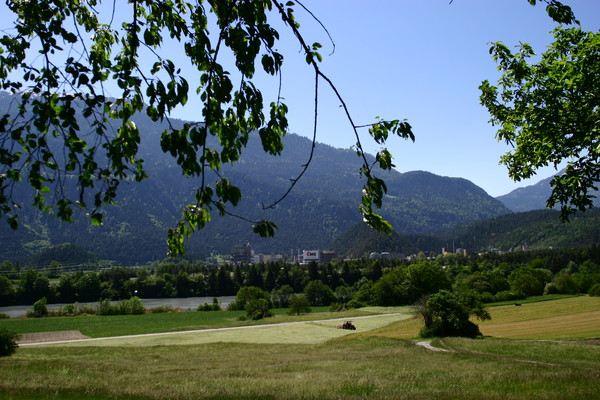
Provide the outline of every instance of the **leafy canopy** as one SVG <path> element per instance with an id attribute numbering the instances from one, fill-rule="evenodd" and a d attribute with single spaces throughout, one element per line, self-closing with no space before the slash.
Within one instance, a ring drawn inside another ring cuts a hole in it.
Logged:
<path id="1" fill-rule="evenodd" d="M 496 87 L 485 80 L 481 86 L 481 102 L 491 114 L 491 124 L 498 126 L 497 138 L 513 146 L 513 150 L 505 154 L 500 161 L 508 167 L 509 176 L 517 181 L 531 177 L 539 167 L 551 165 L 558 166 L 563 160 L 568 162 L 565 173 L 551 180 L 552 193 L 547 202 L 548 207 L 561 204 L 561 217 L 565 219 L 576 210 L 585 210 L 593 205 L 593 193 L 600 178 L 600 33 L 585 32 L 578 28 L 559 28 L 553 32 L 555 40 L 537 63 L 527 62 L 536 54 L 528 44 L 520 44 L 516 53 L 500 42 L 492 44 L 490 52 L 502 74 Z"/>
<path id="2" fill-rule="evenodd" d="M 280 74 L 284 58 L 275 48 L 280 34 L 272 25 L 272 21 L 282 21 L 288 34 L 296 38 L 315 77 L 315 137 L 316 141 L 318 83 L 324 80 L 342 103 L 357 140 L 356 150 L 363 164 L 359 171 L 365 182 L 360 210 L 368 223 L 378 230 L 389 231 L 392 227 L 373 210 L 380 206 L 386 190 L 385 183 L 373 174 L 375 168 L 389 169 L 393 167 L 391 154 L 384 147 L 377 155 L 375 163 L 368 162 L 358 135 L 359 126 L 354 123 L 342 98 L 331 81 L 320 69 L 319 43 L 308 44 L 302 36 L 294 12 L 294 2 L 281 3 L 271 0 L 210 0 L 195 2 L 180 0 L 131 0 L 124 2 L 61 0 L 7 1 L 11 25 L 0 38 L 0 88 L 15 95 L 15 108 L 0 115 L 0 214 L 13 228 L 17 229 L 20 204 L 15 193 L 20 186 L 30 187 L 34 207 L 72 222 L 74 209 L 87 210 L 93 224 L 102 224 L 102 205 L 115 203 L 119 184 L 125 180 L 141 181 L 147 177 L 138 149 L 143 137 L 131 117 L 142 112 L 153 120 L 169 123 L 161 138 L 162 150 L 174 157 L 183 174 L 199 180 L 194 203 L 183 207 L 181 220 L 168 234 L 169 251 L 173 254 L 183 253 L 184 239 L 207 224 L 215 213 L 234 215 L 228 210 L 238 204 L 242 195 L 239 188 L 219 174 L 222 164 L 237 162 L 251 135 L 259 134 L 265 153 L 280 155 L 283 148 L 282 138 L 288 130 L 287 107 L 280 96 L 267 104 L 253 80 L 257 67 L 273 77 Z M 379 121 L 367 127 L 375 141 L 383 146 L 390 134 L 414 140 L 411 126 L 406 121 Z M 184 106 L 191 95 L 201 98 L 200 122 L 190 123 L 176 129 L 169 122 L 169 115 L 175 108 Z M 272 221 L 252 221 L 255 232 L 262 236 L 273 236 L 276 226 Z M 191 71 L 184 71 L 165 55 L 167 49 L 185 55 L 191 66 Z M 199 80 L 194 84 L 187 78 L 198 74 Z M 297 178 L 308 168 L 309 160 Z"/>

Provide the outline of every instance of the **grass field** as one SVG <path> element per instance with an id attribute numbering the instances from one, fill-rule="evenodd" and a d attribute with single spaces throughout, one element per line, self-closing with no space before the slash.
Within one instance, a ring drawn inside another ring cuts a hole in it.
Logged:
<path id="1" fill-rule="evenodd" d="M 269 318 L 258 321 L 240 321 L 239 317 L 246 314 L 245 311 L 234 311 L 180 312 L 133 315 L 79 316 L 74 317 L 28 318 L 0 319 L 0 327 L 9 328 L 21 334 L 25 333 L 55 331 L 76 330 L 87 336 L 95 338 L 101 337 L 131 335 L 164 332 L 170 332 L 252 325 L 261 324 L 274 324 L 288 322 L 307 321 L 318 319 L 348 318 L 393 312 L 406 312 L 408 307 L 395 307 L 386 309 L 375 307 L 370 307 L 359 310 L 350 310 L 342 312 L 327 312 L 328 307 L 314 307 L 312 313 L 295 316 L 286 316 L 286 309 L 274 309 L 274 318 Z"/>
<path id="2" fill-rule="evenodd" d="M 484 333 L 493 337 L 477 340 L 455 338 L 434 340 L 433 345 L 448 349 L 453 352 L 435 352 L 416 346 L 414 339 L 421 323 L 413 318 L 399 321 L 383 316 L 379 325 L 365 326 L 367 319 L 355 320 L 358 330 L 345 336 L 301 342 L 302 337 L 318 336 L 313 329 L 339 332 L 328 322 L 293 326 L 293 332 L 282 330 L 280 326 L 267 327 L 254 336 L 247 333 L 252 329 L 238 329 L 238 338 L 232 337 L 213 343 L 178 344 L 165 342 L 115 342 L 101 346 L 51 346 L 21 347 L 13 357 L 0 359 L 0 399 L 316 399 L 600 399 L 600 346 L 591 340 L 570 341 L 520 340 L 500 338 L 521 336 L 530 340 L 537 329 L 542 337 L 557 339 L 563 338 L 564 327 L 556 317 L 578 316 L 568 320 L 581 331 L 567 334 L 572 338 L 600 338 L 600 327 L 591 317 L 600 310 L 599 299 L 585 296 L 516 306 L 510 305 L 489 308 L 494 319 L 481 325 Z M 528 327 L 512 333 L 511 324 Z M 282 337 L 295 334 L 296 338 L 282 343 Z M 242 344 L 242 337 L 255 339 Z M 368 310 L 371 314 L 383 310 Z"/>

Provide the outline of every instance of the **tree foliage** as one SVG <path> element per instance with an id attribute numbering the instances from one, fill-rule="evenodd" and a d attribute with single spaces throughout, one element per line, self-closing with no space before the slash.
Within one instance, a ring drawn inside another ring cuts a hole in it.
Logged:
<path id="1" fill-rule="evenodd" d="M 484 80 L 481 86 L 481 102 L 491 114 L 491 123 L 498 126 L 497 138 L 513 146 L 513 150 L 505 154 L 500 161 L 508 167 L 509 176 L 517 181 L 533 176 L 538 168 L 550 165 L 556 167 L 563 161 L 568 162 L 565 173 L 551 180 L 552 192 L 547 201 L 548 208 L 560 203 L 562 219 L 568 219 L 569 215 L 578 210 L 582 211 L 593 206 L 594 191 L 600 178 L 600 33 L 585 32 L 578 28 L 559 28 L 554 31 L 555 40 L 537 63 L 529 62 L 535 54 L 530 44 L 519 44 L 516 54 L 501 42 L 492 44 L 490 52 L 502 74 L 497 87 Z"/>
<path id="2" fill-rule="evenodd" d="M 17 340 L 19 339 L 19 335 L 14 331 L 8 328 L 0 327 L 0 357 L 12 355 L 18 347 Z"/>
<path id="3" fill-rule="evenodd" d="M 310 302 L 304 294 L 299 294 L 297 295 L 293 295 L 290 299 L 289 309 L 288 314 L 297 316 L 303 313 L 310 313 L 311 311 Z"/>
<path id="4" fill-rule="evenodd" d="M 483 308 L 483 304 L 474 297 L 466 297 L 446 290 L 442 290 L 431 296 L 420 310 L 425 322 L 425 326 L 420 334 L 424 337 L 439 336 L 456 336 L 475 337 L 481 335 L 478 326 L 469 319 L 470 315 L 474 315 L 482 320 L 490 319 L 489 313 Z"/>
<path id="5" fill-rule="evenodd" d="M 135 114 L 144 113 L 154 121 L 166 121 L 168 126 L 162 133 L 161 148 L 176 160 L 183 174 L 198 179 L 194 203 L 184 206 L 180 221 L 168 233 L 169 252 L 182 254 L 184 239 L 210 222 L 214 214 L 231 214 L 230 207 L 238 204 L 242 196 L 241 189 L 219 173 L 223 165 L 237 162 L 251 135 L 259 134 L 264 152 L 279 156 L 283 148 L 282 138 L 288 130 L 287 107 L 280 96 L 267 104 L 254 80 L 257 69 L 274 76 L 280 75 L 284 57 L 275 47 L 281 33 L 272 27 L 274 21 L 282 22 L 290 36 L 295 37 L 315 78 L 315 138 L 317 129 L 317 105 L 319 81 L 323 81 L 331 88 L 342 104 L 357 140 L 355 149 L 362 162 L 360 173 L 365 182 L 360 209 L 365 220 L 376 229 L 387 231 L 392 227 L 373 210 L 380 206 L 387 188 L 383 180 L 374 175 L 375 168 L 389 169 L 393 167 L 391 154 L 383 147 L 372 164 L 367 158 L 358 135 L 358 128 L 367 127 L 375 142 L 383 146 L 391 134 L 414 140 L 411 126 L 406 121 L 377 119 L 376 124 L 361 126 L 355 124 L 342 98 L 332 82 L 320 69 L 319 43 L 307 44 L 301 34 L 291 1 L 284 4 L 271 0 L 241 1 L 230 0 L 184 1 L 129 0 L 125 5 L 114 2 L 63 0 L 7 1 L 12 26 L 0 39 L 0 87 L 17 95 L 15 110 L 0 114 L 0 213 L 14 229 L 18 226 L 19 204 L 13 196 L 15 186 L 25 185 L 31 188 L 34 207 L 72 222 L 74 210 L 81 208 L 88 212 L 93 224 L 102 224 L 102 206 L 115 202 L 120 183 L 125 180 L 140 181 L 147 177 L 144 161 L 138 152 L 143 135 L 132 119 Z M 169 123 L 169 116 L 175 108 L 184 106 L 194 92 L 203 102 L 198 114 L 202 120 L 177 127 Z M 254 224 L 254 231 L 264 237 L 273 236 L 276 226 L 272 221 L 241 218 Z M 190 65 L 182 68 L 166 56 L 166 48 L 184 55 Z M 312 155 L 289 188 L 291 189 L 307 169 Z M 275 207 L 289 192 L 266 207 Z M 197 84 L 191 83 L 190 76 L 200 76 Z"/>

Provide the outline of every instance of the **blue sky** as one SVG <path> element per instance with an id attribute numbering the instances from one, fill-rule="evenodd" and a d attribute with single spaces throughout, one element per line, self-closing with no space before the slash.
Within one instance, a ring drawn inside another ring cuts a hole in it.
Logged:
<path id="1" fill-rule="evenodd" d="M 543 3 L 533 7 L 525 0 L 454 0 L 451 5 L 449 0 L 304 0 L 303 4 L 313 12 L 327 28 L 335 43 L 335 51 L 331 56 L 332 45 L 321 27 L 297 5 L 296 14 L 308 43 L 319 42 L 323 45 L 322 71 L 330 77 L 344 98 L 357 124 L 371 123 L 377 115 L 386 119 L 405 118 L 412 124 L 416 138 L 416 143 L 395 139 L 388 143 L 398 171 L 426 170 L 439 175 L 466 178 L 481 187 L 492 196 L 498 196 L 552 175 L 553 168 L 542 169 L 532 180 L 515 183 L 507 177 L 506 167 L 499 165 L 499 157 L 510 148 L 496 141 L 494 128 L 488 124 L 489 114 L 479 103 L 478 85 L 486 78 L 494 82 L 499 75 L 489 53 L 489 42 L 501 40 L 511 47 L 522 41 L 532 44 L 539 55 L 553 38 L 550 32 L 557 25 L 547 16 Z M 286 56 L 283 73 L 283 94 L 290 109 L 291 131 L 306 136 L 312 136 L 313 74 L 303 61 L 298 46 L 282 39 L 278 47 Z M 356 142 L 352 131 L 331 91 L 321 81 L 318 141 L 340 148 L 348 148 Z M 584 30 L 597 31 L 600 27 L 600 0 L 565 0 L 573 9 Z M 373 154 L 380 149 L 364 131 L 362 139 L 367 150 Z M 271 80 L 264 83 L 273 94 L 278 82 Z M 187 119 L 193 117 L 185 110 L 181 110 L 179 116 Z"/>

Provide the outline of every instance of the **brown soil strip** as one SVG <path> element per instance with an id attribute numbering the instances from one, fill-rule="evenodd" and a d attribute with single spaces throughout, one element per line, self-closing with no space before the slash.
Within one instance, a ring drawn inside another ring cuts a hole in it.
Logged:
<path id="1" fill-rule="evenodd" d="M 39 332 L 22 334 L 17 344 L 39 343 L 59 341 L 68 340 L 73 340 L 86 339 L 90 337 L 83 335 L 80 331 L 72 330 L 67 330 L 65 331 Z"/>

